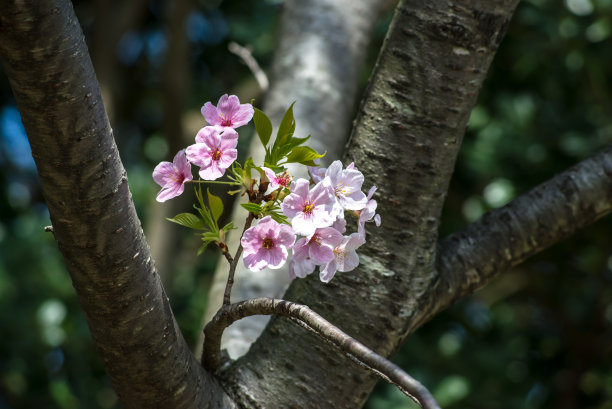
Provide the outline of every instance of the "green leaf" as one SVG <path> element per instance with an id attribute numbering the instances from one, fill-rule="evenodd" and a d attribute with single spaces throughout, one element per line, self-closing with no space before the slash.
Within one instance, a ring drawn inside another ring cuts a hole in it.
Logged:
<path id="1" fill-rule="evenodd" d="M 173 218 L 167 218 L 167 220 L 192 229 L 199 230 L 205 230 L 204 224 L 203 224 L 202 220 L 195 215 L 190 213 L 182 213 L 177 215 Z"/>
<path id="2" fill-rule="evenodd" d="M 222 213 L 224 208 L 222 200 L 217 196 L 211 194 L 209 189 L 207 189 L 208 201 L 213 220 L 217 224 L 219 218 Z"/>
<path id="3" fill-rule="evenodd" d="M 291 151 L 287 157 L 287 163 L 298 163 L 311 162 L 315 159 L 322 158 L 325 154 L 319 154 L 313 149 L 309 147 L 305 146 L 298 146 Z"/>
<path id="4" fill-rule="evenodd" d="M 228 232 L 230 230 L 236 229 L 236 227 L 234 225 L 233 221 L 230 221 L 229 223 L 224 226 L 223 226 L 222 230 L 226 232 Z"/>
<path id="5" fill-rule="evenodd" d="M 250 177 L 250 170 L 255 167 L 256 167 L 252 157 L 249 157 L 245 162 L 244 167 L 244 171 L 248 172 L 248 176 Z"/>
<path id="6" fill-rule="evenodd" d="M 201 208 L 205 208 L 205 204 L 204 204 L 202 191 L 201 187 L 201 183 L 198 183 L 198 186 L 196 190 L 195 188 L 195 194 L 201 207 Z"/>
<path id="7" fill-rule="evenodd" d="M 309 134 L 307 137 L 303 138 L 292 137 L 288 143 L 287 145 L 291 148 L 290 149 L 298 146 L 301 145 L 311 138 Z"/>
<path id="8" fill-rule="evenodd" d="M 254 107 L 254 114 L 253 118 L 256 130 L 260 140 L 263 146 L 266 147 L 270 139 L 272 132 L 272 124 L 270 120 L 265 113 L 258 109 Z"/>
<path id="9" fill-rule="evenodd" d="M 206 232 L 202 234 L 202 240 L 205 241 L 218 241 L 220 238 L 218 232 Z"/>
<path id="10" fill-rule="evenodd" d="M 212 219 L 210 212 L 205 206 L 201 208 L 198 207 L 194 205 L 194 207 L 198 210 L 201 215 L 204 222 L 212 231 L 217 231 L 218 229 L 215 222 Z"/>
<path id="11" fill-rule="evenodd" d="M 274 212 L 270 212 L 269 214 L 273 220 L 274 220 L 279 223 L 284 224 L 290 224 L 288 219 L 285 215 L 278 213 Z"/>
<path id="12" fill-rule="evenodd" d="M 286 111 L 280 124 L 276 139 L 273 148 L 273 153 L 277 147 L 281 147 L 287 143 L 292 136 L 295 130 L 295 126 L 296 126 L 293 114 L 293 108 L 295 100 Z M 281 157 L 283 156 L 277 156 L 277 159 Z"/>
<path id="13" fill-rule="evenodd" d="M 253 203 L 244 203 L 240 205 L 251 213 L 260 213 L 261 211 L 261 207 L 259 204 Z"/>

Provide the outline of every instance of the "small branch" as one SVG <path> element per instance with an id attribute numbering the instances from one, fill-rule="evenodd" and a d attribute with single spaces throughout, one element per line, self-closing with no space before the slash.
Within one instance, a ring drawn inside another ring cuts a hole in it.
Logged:
<path id="1" fill-rule="evenodd" d="M 230 301 L 231 291 L 234 281 L 234 276 L 237 264 L 243 251 L 243 247 L 240 243 L 235 255 L 232 260 L 226 248 L 223 252 L 230 265 L 226 287 L 224 292 L 223 305 L 224 307 L 230 305 Z M 241 237 L 244 233 L 251 225 L 254 219 L 254 213 L 249 213 L 246 220 L 245 225 L 242 232 Z"/>
<path id="2" fill-rule="evenodd" d="M 234 42 L 230 42 L 228 46 L 229 51 L 233 53 L 242 59 L 245 64 L 246 64 L 253 74 L 262 91 L 265 93 L 269 87 L 269 81 L 266 75 L 252 55 L 252 51 L 249 49 L 238 44 Z"/>
<path id="3" fill-rule="evenodd" d="M 342 331 L 306 306 L 288 301 L 269 298 L 257 298 L 229 305 L 224 305 L 205 328 L 205 338 L 202 364 L 208 371 L 215 371 L 219 368 L 221 359 L 220 347 L 222 332 L 234 322 L 246 317 L 256 315 L 270 315 L 274 314 L 288 317 L 293 320 L 298 320 L 301 326 L 305 326 L 313 331 L 353 358 L 396 386 L 407 395 L 418 402 L 424 409 L 439 409 L 438 405 L 429 391 L 420 383 L 405 372 L 399 367 L 387 359 L 379 355 Z"/>

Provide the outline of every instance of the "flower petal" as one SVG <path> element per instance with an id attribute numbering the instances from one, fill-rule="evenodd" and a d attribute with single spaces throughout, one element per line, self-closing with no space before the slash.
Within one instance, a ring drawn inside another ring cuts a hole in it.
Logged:
<path id="1" fill-rule="evenodd" d="M 216 107 L 210 102 L 206 102 L 204 106 L 201 108 L 201 112 L 205 120 L 211 125 L 220 125 L 222 121 L 219 115 Z"/>
<path id="2" fill-rule="evenodd" d="M 165 161 L 158 164 L 155 168 L 152 175 L 155 182 L 159 185 L 163 187 L 172 182 L 172 181 L 176 176 L 176 171 L 174 165 L 169 162 Z"/>

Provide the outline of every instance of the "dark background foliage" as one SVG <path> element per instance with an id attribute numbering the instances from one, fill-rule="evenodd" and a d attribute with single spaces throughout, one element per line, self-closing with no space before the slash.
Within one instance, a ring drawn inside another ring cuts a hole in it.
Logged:
<path id="1" fill-rule="evenodd" d="M 395 359 L 400 365 L 431 388 L 443 408 L 612 408 L 612 221 L 609 216 L 593 226 L 533 258 L 440 315 L 410 337 Z M 441 226 L 442 236 L 458 229 L 612 142 L 612 0 L 533 0 L 521 2 L 472 115 L 450 190 Z M 50 223 L 20 118 L 6 78 L 0 75 L 0 352 L 0 408 L 116 408 L 120 406 L 92 345 L 69 278 L 51 234 L 42 229 Z M 111 49 L 113 65 L 98 77 L 113 79 L 109 82 L 115 135 L 128 173 L 130 186 L 146 231 L 157 190 L 150 176 L 154 165 L 175 155 L 170 147 L 182 143 L 164 131 L 165 104 L 173 101 L 172 86 L 163 74 L 168 47 L 169 10 L 166 1 L 146 1 L 139 16 Z M 227 0 L 194 2 L 184 25 L 189 41 L 187 68 L 189 89 L 184 101 L 186 122 L 200 127 L 199 106 L 229 91 L 245 99 L 262 97 L 247 67 L 226 49 L 230 40 L 250 47 L 262 67 L 268 67 L 274 50 L 282 1 Z M 172 270 L 165 278 L 174 311 L 189 343 L 197 339 L 207 298 L 207 290 L 217 258 L 212 252 L 196 259 L 197 240 L 186 240 L 176 255 Z M 95 62 L 102 50 L 94 40 L 107 36 L 94 0 L 74 2 Z M 415 406 L 388 384 L 380 383 L 366 406 L 370 408 L 410 408 Z M 362 81 L 364 86 L 391 16 L 386 14 L 380 20 Z"/>

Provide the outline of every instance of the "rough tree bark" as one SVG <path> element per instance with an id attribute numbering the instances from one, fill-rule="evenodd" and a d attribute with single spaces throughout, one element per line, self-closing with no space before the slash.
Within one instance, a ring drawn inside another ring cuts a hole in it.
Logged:
<path id="1" fill-rule="evenodd" d="M 612 152 L 610 148 L 556 177 L 441 243 L 435 263 L 438 219 L 467 119 L 489 64 L 505 30 L 517 0 L 435 1 L 401 1 L 368 89 L 348 148 L 348 158 L 356 162 L 368 177 L 366 185 L 379 185 L 379 211 L 384 221 L 361 252 L 361 267 L 352 273 L 340 274 L 326 286 L 313 277 L 293 282 L 285 298 L 309 305 L 313 310 L 382 355 L 391 355 L 411 332 L 452 300 L 482 285 L 495 274 L 612 210 Z M 360 408 L 375 382 L 373 377 L 300 328 L 282 318 L 274 319 L 246 356 L 227 367 L 219 376 L 232 401 L 212 376 L 202 369 L 188 349 L 178 329 L 152 261 L 130 197 L 125 172 L 119 158 L 81 31 L 69 2 L 60 0 L 19 1 L 0 0 L 0 55 L 20 109 L 39 172 L 57 240 L 95 341 L 115 388 L 125 408 L 290 407 Z"/>
<path id="2" fill-rule="evenodd" d="M 126 174 L 119 157 L 82 32 L 69 1 L 0 1 L 0 54 L 28 135 L 52 221 L 55 238 L 64 257 L 93 338 L 117 393 L 126 408 L 158 408 L 231 407 L 231 402 L 212 377 L 202 369 L 183 339 L 154 266 L 130 194 Z"/>

